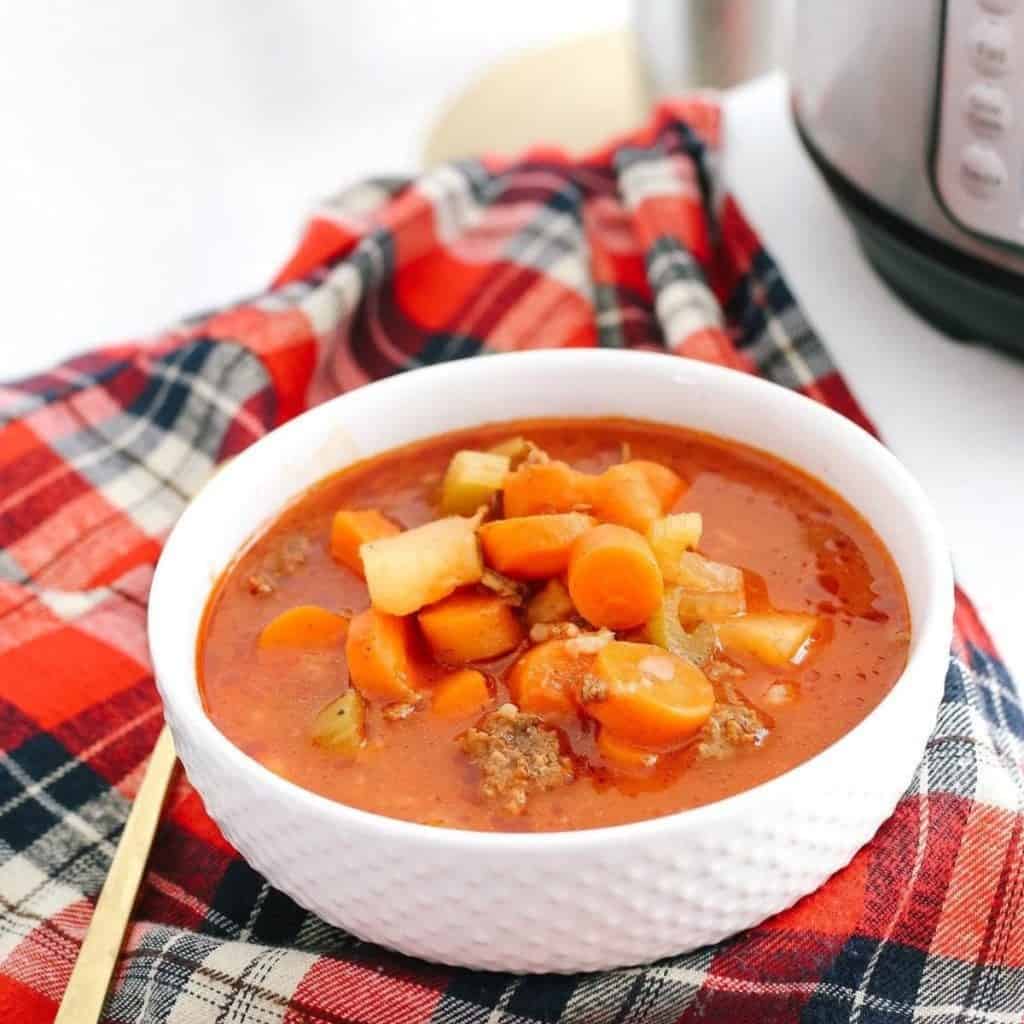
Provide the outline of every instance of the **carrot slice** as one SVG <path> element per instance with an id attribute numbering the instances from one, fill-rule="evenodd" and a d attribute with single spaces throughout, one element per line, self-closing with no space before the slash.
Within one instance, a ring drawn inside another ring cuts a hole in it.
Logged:
<path id="1" fill-rule="evenodd" d="M 259 648 L 326 649 L 334 647 L 344 639 L 349 628 L 349 618 L 315 605 L 300 605 L 287 610 L 273 619 L 261 631 L 258 641 Z"/>
<path id="2" fill-rule="evenodd" d="M 416 689 L 418 677 L 412 651 L 411 623 L 408 619 L 386 614 L 370 608 L 356 616 L 351 622 L 346 645 L 346 658 L 352 683 L 366 698 L 390 701 L 415 701 L 419 695 Z"/>
<path id="3" fill-rule="evenodd" d="M 503 494 L 503 508 L 506 517 L 519 517 L 573 511 L 590 503 L 590 488 L 593 478 L 574 469 L 564 462 L 552 462 L 522 465 L 505 479 Z"/>
<path id="4" fill-rule="evenodd" d="M 333 558 L 356 574 L 361 578 L 365 578 L 362 560 L 359 551 L 360 545 L 367 542 L 394 535 L 401 532 L 399 527 L 375 509 L 342 509 L 335 514 L 332 521 L 330 541 L 330 551 Z"/>
<path id="5" fill-rule="evenodd" d="M 570 512 L 561 514 L 545 514 L 503 519 L 482 525 L 478 531 L 486 562 L 498 571 L 514 579 L 533 580 L 549 578 L 563 573 L 568 568 L 570 552 L 575 541 L 595 523 L 588 515 Z"/>
<path id="6" fill-rule="evenodd" d="M 570 640 L 550 640 L 532 648 L 521 656 L 512 667 L 507 680 L 512 698 L 522 711 L 537 714 L 575 714 L 575 698 L 594 660 L 594 655 L 576 651 Z"/>
<path id="7" fill-rule="evenodd" d="M 653 645 L 612 641 L 598 652 L 592 669 L 598 685 L 587 687 L 583 694 L 583 710 L 617 738 L 625 742 L 657 750 L 671 749 L 692 736 L 710 716 L 715 701 L 714 690 L 704 674 L 688 661 Z"/>
<path id="8" fill-rule="evenodd" d="M 508 603 L 496 595 L 458 593 L 422 610 L 418 616 L 419 624 L 435 656 L 441 661 L 455 665 L 497 657 L 514 649 L 523 640 L 523 629 L 518 618 Z"/>
<path id="9" fill-rule="evenodd" d="M 624 463 L 611 467 L 597 477 L 591 490 L 593 513 L 600 520 L 625 526 L 645 534 L 654 521 L 663 515 L 662 501 L 648 479 L 647 473 L 633 463 Z"/>
<path id="10" fill-rule="evenodd" d="M 662 513 L 668 513 L 686 490 L 686 482 L 672 470 L 665 466 L 649 460 L 632 460 L 624 464 L 641 473 L 644 477 L 658 498 Z"/>
<path id="11" fill-rule="evenodd" d="M 633 773 L 648 771 L 656 765 L 658 758 L 657 754 L 622 740 L 605 728 L 600 728 L 596 744 L 598 750 L 606 762 L 613 768 Z"/>
<path id="12" fill-rule="evenodd" d="M 652 616 L 659 606 L 663 595 L 663 579 L 656 560 L 646 540 L 635 532 L 619 525 L 602 524 L 583 534 L 572 549 L 568 573 L 569 592 L 577 609 L 590 623 L 616 630 L 639 626 Z"/>
<path id="13" fill-rule="evenodd" d="M 486 678 L 480 671 L 472 669 L 460 669 L 444 677 L 434 688 L 432 698 L 432 710 L 443 717 L 467 717 L 480 711 L 490 701 L 491 697 Z"/>

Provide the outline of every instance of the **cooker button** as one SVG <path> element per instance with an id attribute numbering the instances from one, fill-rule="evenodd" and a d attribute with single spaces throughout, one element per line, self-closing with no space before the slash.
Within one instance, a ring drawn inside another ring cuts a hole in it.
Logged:
<path id="1" fill-rule="evenodd" d="M 976 197 L 984 199 L 990 198 L 1006 184 L 1007 178 L 1006 167 L 999 155 L 992 148 L 975 143 L 970 145 L 963 151 L 960 168 L 960 174 L 964 187 Z"/>
<path id="2" fill-rule="evenodd" d="M 976 82 L 967 91 L 965 101 L 966 116 L 969 126 L 980 135 L 992 138 L 1000 136 L 1009 126 L 1012 117 L 1010 100 L 1007 94 L 995 84 L 984 82 Z"/>
<path id="3" fill-rule="evenodd" d="M 987 18 L 974 25 L 969 37 L 969 45 L 974 64 L 983 74 L 994 76 L 1006 74 L 1010 70 L 1012 37 L 1009 24 L 1004 21 Z"/>
<path id="4" fill-rule="evenodd" d="M 985 9 L 998 14 L 1006 14 L 1012 12 L 1017 5 L 1017 0 L 981 0 L 981 6 Z"/>

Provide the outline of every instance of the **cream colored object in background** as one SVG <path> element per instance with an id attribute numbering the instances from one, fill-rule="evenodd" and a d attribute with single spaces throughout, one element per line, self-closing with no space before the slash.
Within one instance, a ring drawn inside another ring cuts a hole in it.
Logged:
<path id="1" fill-rule="evenodd" d="M 632 28 L 583 35 L 506 59 L 488 69 L 441 112 L 424 147 L 424 166 L 432 167 L 447 160 L 487 153 L 513 155 L 540 143 L 555 144 L 579 155 L 643 124 L 654 97 L 671 95 L 695 88 L 724 88 L 764 73 L 777 65 L 790 35 L 791 0 L 635 0 Z"/>
<path id="2" fill-rule="evenodd" d="M 448 160 L 488 153 L 512 155 L 541 142 L 562 146 L 572 153 L 584 152 L 642 124 L 650 108 L 645 79 L 633 35 L 625 30 L 587 35 L 498 62 L 463 92 L 441 113 L 425 144 L 424 166 L 431 167 Z"/>
<path id="3" fill-rule="evenodd" d="M 945 540 L 923 493 L 893 456 L 859 427 L 815 402 L 751 376 L 676 357 L 623 351 L 532 352 L 451 363 L 388 379 L 335 399 L 286 424 L 234 459 L 187 509 L 166 544 L 151 590 L 149 632 L 155 674 L 179 755 L 213 819 L 252 865 L 297 902 L 356 935 L 423 958 L 469 967 L 529 972 L 595 970 L 648 961 L 721 940 L 792 904 L 842 867 L 891 812 L 921 757 L 942 691 L 951 637 L 952 577 Z M 629 416 L 688 426 L 765 448 L 823 480 L 855 505 L 875 527 L 904 576 L 914 629 L 908 666 L 890 694 L 859 726 L 817 757 L 762 786 L 706 807 L 616 828 L 545 834 L 478 833 L 417 825 L 356 810 L 299 788 L 240 752 L 203 713 L 195 673 L 195 646 L 204 605 L 214 580 L 246 540 L 300 491 L 345 464 L 420 438 L 489 421 L 554 414 Z M 318 457 L 339 437 L 346 441 L 336 458 Z"/>

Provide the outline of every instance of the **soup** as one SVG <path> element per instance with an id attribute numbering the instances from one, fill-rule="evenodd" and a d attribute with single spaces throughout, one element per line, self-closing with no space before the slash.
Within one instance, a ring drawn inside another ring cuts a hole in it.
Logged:
<path id="1" fill-rule="evenodd" d="M 759 450 L 687 430 L 632 420 L 531 420 L 490 425 L 425 440 L 348 467 L 305 492 L 249 543 L 219 580 L 206 609 L 196 657 L 204 707 L 215 725 L 242 750 L 291 782 L 350 806 L 418 823 L 474 830 L 555 831 L 621 825 L 711 803 L 765 782 L 819 753 L 859 723 L 885 696 L 905 667 L 910 639 L 909 612 L 899 575 L 883 544 L 857 512 L 817 480 Z"/>

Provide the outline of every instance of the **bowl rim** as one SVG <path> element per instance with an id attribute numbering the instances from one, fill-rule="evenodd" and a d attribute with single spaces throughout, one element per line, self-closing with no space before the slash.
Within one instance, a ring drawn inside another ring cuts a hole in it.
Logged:
<path id="1" fill-rule="evenodd" d="M 211 748 L 229 773 L 251 774 L 277 800 L 291 803 L 296 813 L 330 817 L 340 833 L 375 832 L 379 839 L 438 843 L 455 853 L 460 850 L 570 852 L 577 849 L 615 846 L 630 838 L 639 840 L 674 826 L 697 827 L 742 814 L 747 804 L 801 788 L 801 781 L 830 761 L 837 761 L 873 727 L 875 718 L 897 697 L 916 664 L 925 660 L 940 642 L 948 652 L 954 605 L 954 582 L 948 548 L 940 522 L 922 488 L 893 454 L 867 431 L 837 411 L 794 390 L 753 374 L 668 354 L 632 350 L 570 349 L 500 353 L 502 360 L 515 360 L 525 373 L 533 363 L 544 372 L 572 371 L 583 359 L 621 373 L 657 364 L 702 380 L 728 375 L 736 388 L 749 391 L 753 403 L 759 398 L 795 408 L 811 406 L 845 437 L 846 451 L 853 451 L 904 500 L 911 513 L 930 577 L 922 614 L 913 620 L 908 663 L 885 696 L 858 724 L 821 751 L 783 773 L 729 797 L 657 817 L 602 827 L 557 831 L 519 832 L 440 828 L 353 807 L 307 789 L 275 773 L 233 743 L 207 716 L 199 695 L 195 653 L 201 619 L 188 638 L 190 670 L 186 679 L 167 684 L 171 649 L 181 639 L 161 625 L 174 598 L 169 580 L 171 558 L 200 520 L 230 491 L 231 478 L 242 468 L 308 428 L 316 419 L 329 417 L 337 403 L 397 401 L 406 390 L 452 384 L 466 384 L 473 376 L 494 371 L 490 356 L 443 363 L 375 381 L 316 406 L 268 433 L 226 464 L 189 503 L 166 540 L 152 580 L 147 617 L 147 634 L 154 676 L 168 722 L 189 716 L 189 734 L 194 743 Z M 711 435 L 768 453 L 818 480 L 818 475 L 766 448 L 710 431 Z M 303 491 L 286 494 L 251 537 Z M 204 584 L 204 610 L 218 579 Z M 902 579 L 903 569 L 890 551 Z M 449 432 L 443 429 L 422 440 Z"/>

